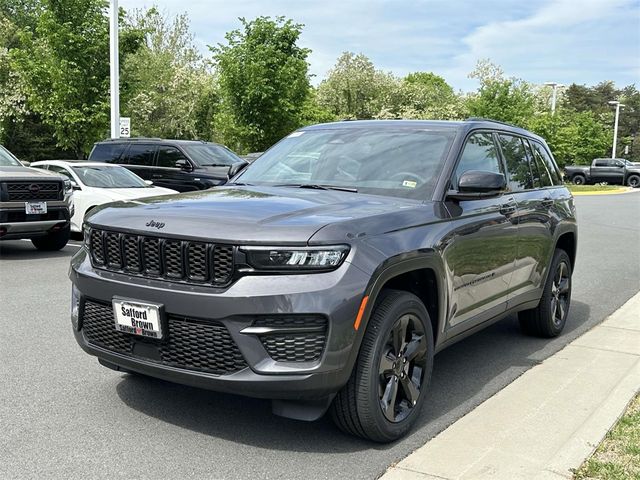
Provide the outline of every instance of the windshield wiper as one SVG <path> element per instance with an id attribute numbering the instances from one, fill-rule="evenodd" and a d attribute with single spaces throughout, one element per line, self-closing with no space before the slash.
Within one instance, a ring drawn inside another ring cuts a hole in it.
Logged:
<path id="1" fill-rule="evenodd" d="M 280 187 L 293 187 L 310 189 L 327 190 L 331 190 L 344 191 L 354 193 L 358 192 L 357 188 L 354 187 L 340 186 L 321 184 L 279 184 L 273 186 Z"/>
<path id="2" fill-rule="evenodd" d="M 221 167 L 228 167 L 233 166 L 229 164 L 215 163 L 208 163 L 206 164 L 200 164 L 200 166 L 204 166 Z"/>

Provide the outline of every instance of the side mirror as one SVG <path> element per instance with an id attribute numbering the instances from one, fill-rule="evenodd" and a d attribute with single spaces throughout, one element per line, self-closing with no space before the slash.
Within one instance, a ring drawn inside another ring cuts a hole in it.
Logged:
<path id="1" fill-rule="evenodd" d="M 144 180 L 144 183 L 149 186 L 153 185 L 153 181 L 149 180 Z"/>
<path id="2" fill-rule="evenodd" d="M 71 185 L 73 190 L 81 190 L 81 188 L 74 180 L 70 180 Z"/>
<path id="3" fill-rule="evenodd" d="M 470 170 L 464 172 L 459 179 L 458 184 L 458 190 L 449 192 L 447 195 L 448 198 L 463 200 L 468 200 L 486 198 L 500 195 L 506 188 L 506 180 L 503 174 L 488 171 Z"/>
<path id="4" fill-rule="evenodd" d="M 242 161 L 234 164 L 229 167 L 228 176 L 230 178 L 241 172 L 243 170 L 250 164 L 246 161 Z"/>
<path id="5" fill-rule="evenodd" d="M 193 169 L 191 165 L 188 160 L 184 159 L 180 159 L 176 161 L 175 166 L 181 170 L 191 172 Z"/>

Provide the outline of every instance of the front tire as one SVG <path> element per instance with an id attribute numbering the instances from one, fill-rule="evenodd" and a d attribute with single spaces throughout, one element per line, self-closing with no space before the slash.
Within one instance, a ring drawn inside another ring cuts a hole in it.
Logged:
<path id="1" fill-rule="evenodd" d="M 638 175 L 630 175 L 627 180 L 627 186 L 634 188 L 636 188 L 640 187 L 640 176 Z"/>
<path id="2" fill-rule="evenodd" d="M 356 364 L 348 382 L 335 398 L 331 408 L 332 418 L 339 428 L 347 433 L 378 442 L 390 442 L 404 436 L 414 425 L 422 407 L 433 368 L 434 344 L 431 322 L 427 310 L 419 298 L 408 292 L 385 289 L 375 307 L 365 333 Z"/>
<path id="3" fill-rule="evenodd" d="M 33 244 L 38 250 L 45 251 L 58 251 L 65 247 L 70 238 L 70 227 L 69 223 L 66 227 L 56 232 L 50 232 L 45 236 L 33 238 L 31 240 Z"/>
<path id="4" fill-rule="evenodd" d="M 541 300 L 536 308 L 519 312 L 519 321 L 522 331 L 529 335 L 550 338 L 558 336 L 562 331 L 565 325 L 570 305 L 572 282 L 572 269 L 569 255 L 563 249 L 556 249 L 553 258 Z"/>

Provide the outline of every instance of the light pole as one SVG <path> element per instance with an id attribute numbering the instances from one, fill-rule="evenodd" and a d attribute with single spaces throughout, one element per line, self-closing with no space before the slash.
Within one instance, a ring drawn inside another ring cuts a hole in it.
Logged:
<path id="1" fill-rule="evenodd" d="M 120 138 L 120 129 L 119 125 L 120 121 L 119 102 L 119 66 L 118 35 L 118 0 L 110 0 L 110 94 L 111 116 L 111 138 Z"/>
<path id="2" fill-rule="evenodd" d="M 551 112 L 553 114 L 555 114 L 556 105 L 557 93 L 557 89 L 560 88 L 564 87 L 564 85 L 556 82 L 545 82 L 546 87 L 547 86 L 552 86 Z"/>
<path id="3" fill-rule="evenodd" d="M 620 108 L 626 106 L 618 101 L 609 101 L 608 104 L 615 106 L 616 110 L 615 112 L 614 129 L 613 143 L 612 152 L 612 158 L 616 158 L 617 135 L 619 119 Z"/>

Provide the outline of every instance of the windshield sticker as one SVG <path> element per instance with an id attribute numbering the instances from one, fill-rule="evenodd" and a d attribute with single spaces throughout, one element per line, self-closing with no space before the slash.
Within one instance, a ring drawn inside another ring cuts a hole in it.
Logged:
<path id="1" fill-rule="evenodd" d="M 402 184 L 403 187 L 414 188 L 417 186 L 417 182 L 408 180 L 404 180 Z"/>
<path id="2" fill-rule="evenodd" d="M 304 134 L 304 131 L 296 131 L 287 136 L 287 138 L 293 138 L 298 137 Z"/>

